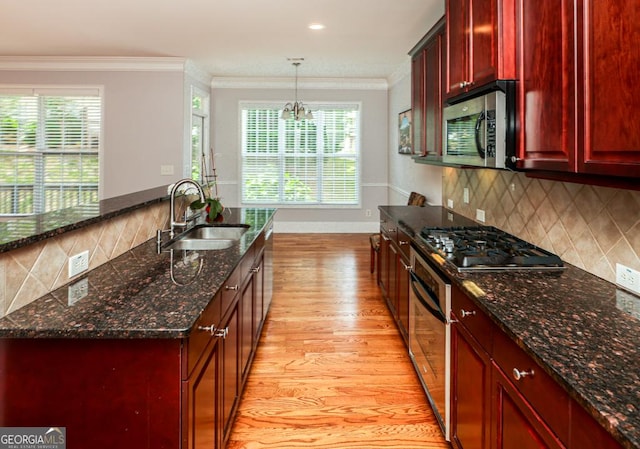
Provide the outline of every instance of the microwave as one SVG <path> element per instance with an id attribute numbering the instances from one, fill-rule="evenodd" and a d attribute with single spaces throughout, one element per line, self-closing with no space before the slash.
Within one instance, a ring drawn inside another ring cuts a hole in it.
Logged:
<path id="1" fill-rule="evenodd" d="M 443 162 L 456 165 L 492 168 L 503 168 L 512 167 L 515 161 L 516 139 L 515 98 L 515 81 L 505 80 L 496 83 L 480 92 L 471 92 L 450 102 L 443 110 Z"/>

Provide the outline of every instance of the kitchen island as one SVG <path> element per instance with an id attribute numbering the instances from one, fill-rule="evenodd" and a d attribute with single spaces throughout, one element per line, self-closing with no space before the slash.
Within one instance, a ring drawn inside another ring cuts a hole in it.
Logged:
<path id="1" fill-rule="evenodd" d="M 461 273 L 444 263 L 442 257 L 433 254 L 418 235 L 424 226 L 443 227 L 462 225 L 468 226 L 464 218 L 439 207 L 380 206 L 381 216 L 396 224 L 398 229 L 410 237 L 413 246 L 428 258 L 451 282 L 459 293 L 469 298 L 482 314 L 488 316 L 494 326 L 539 366 L 573 401 L 572 415 L 584 413 L 597 422 L 625 448 L 634 449 L 640 448 L 640 380 L 640 300 L 610 283 L 568 264 L 563 272 L 542 272 L 524 271 Z M 490 351 L 505 345 L 499 337 L 489 338 Z M 590 439 L 594 429 L 579 430 Z M 493 434 L 492 444 L 497 441 Z"/>
<path id="2" fill-rule="evenodd" d="M 163 251 L 158 255 L 155 239 L 149 240 L 92 270 L 71 284 L 61 287 L 0 319 L 0 427 L 65 426 L 69 447 L 114 448 L 168 448 L 223 447 L 269 306 L 272 279 L 271 238 L 274 209 L 229 208 L 225 212 L 223 224 L 249 224 L 249 228 L 237 242 L 227 249 L 211 251 Z"/>

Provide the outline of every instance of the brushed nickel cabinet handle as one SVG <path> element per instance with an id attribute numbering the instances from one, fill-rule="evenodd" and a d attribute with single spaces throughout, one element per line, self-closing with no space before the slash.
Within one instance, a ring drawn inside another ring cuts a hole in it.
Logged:
<path id="1" fill-rule="evenodd" d="M 465 318 L 465 317 L 477 315 L 475 310 L 467 311 L 463 309 L 461 309 L 460 314 L 461 318 Z"/>
<path id="2" fill-rule="evenodd" d="M 238 289 L 238 285 L 236 284 L 237 285 L 229 286 L 225 286 L 225 290 L 233 290 L 237 291 Z"/>
<path id="3" fill-rule="evenodd" d="M 529 376 L 533 377 L 535 373 L 533 369 L 532 369 L 528 371 L 521 371 L 516 368 L 514 368 L 512 372 L 513 376 L 516 381 L 518 381 L 528 376 Z"/>
<path id="4" fill-rule="evenodd" d="M 210 333 L 213 336 L 217 329 L 215 325 L 211 324 L 213 325 L 207 326 L 198 326 L 197 329 L 201 331 L 205 331 Z"/>

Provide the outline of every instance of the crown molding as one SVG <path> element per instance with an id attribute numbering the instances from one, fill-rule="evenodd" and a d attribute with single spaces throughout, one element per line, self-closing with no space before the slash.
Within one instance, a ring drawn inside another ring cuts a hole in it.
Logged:
<path id="1" fill-rule="evenodd" d="M 298 78 L 298 88 L 304 89 L 345 90 L 387 90 L 389 85 L 386 79 L 368 78 Z M 243 78 L 225 77 L 213 77 L 211 83 L 211 87 L 217 89 L 290 89 L 294 82 L 294 78 L 265 78 L 247 77 Z"/>
<path id="2" fill-rule="evenodd" d="M 0 56 L 0 70 L 25 71 L 169 71 L 185 72 L 188 64 L 186 59 L 177 57 L 80 57 L 58 56 Z"/>
<path id="3" fill-rule="evenodd" d="M 186 74 L 205 85 L 210 86 L 212 79 L 212 75 L 201 67 L 197 65 L 194 61 L 189 59 L 185 61 L 184 70 Z"/>
<path id="4" fill-rule="evenodd" d="M 407 58 L 404 63 L 400 66 L 390 75 L 389 80 L 389 86 L 392 87 L 403 79 L 411 74 L 411 59 Z"/>

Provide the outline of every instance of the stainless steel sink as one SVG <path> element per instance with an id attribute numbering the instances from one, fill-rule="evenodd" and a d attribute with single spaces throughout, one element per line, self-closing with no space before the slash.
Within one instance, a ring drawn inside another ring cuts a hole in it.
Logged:
<path id="1" fill-rule="evenodd" d="M 220 250 L 228 248 L 235 244 L 249 228 L 249 225 L 199 225 L 178 236 L 173 240 L 168 242 L 165 248 L 170 249 L 195 250 Z"/>

